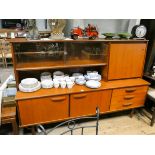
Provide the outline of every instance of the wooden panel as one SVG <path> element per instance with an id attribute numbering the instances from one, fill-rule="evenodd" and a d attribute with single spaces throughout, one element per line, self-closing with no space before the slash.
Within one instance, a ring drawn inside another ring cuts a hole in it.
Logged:
<path id="1" fill-rule="evenodd" d="M 110 104 L 112 92 L 112 90 L 103 90 L 105 91 L 100 91 L 101 99 L 99 102 L 98 106 L 101 113 L 106 112 L 110 110 Z"/>
<path id="2" fill-rule="evenodd" d="M 119 89 L 113 90 L 111 103 L 110 110 L 111 111 L 117 110 L 128 109 L 141 106 L 145 104 L 144 103 L 146 95 L 148 88 L 147 86 L 143 87 L 139 87 L 135 88 L 137 87 L 124 88 L 124 91 L 123 89 Z"/>
<path id="3" fill-rule="evenodd" d="M 107 90 L 103 91 L 93 92 L 85 93 L 81 93 L 75 94 L 70 96 L 70 115 L 71 117 L 87 115 L 95 114 L 97 105 L 99 108 L 101 113 L 102 112 L 109 111 L 110 103 L 111 94 L 111 90 Z"/>
<path id="4" fill-rule="evenodd" d="M 110 55 L 109 66 L 108 79 L 110 80 L 115 79 L 139 77 L 143 76 L 142 75 L 143 69 L 145 56 L 146 52 L 146 44 L 144 43 L 122 43 L 116 44 L 118 43 L 112 43 L 110 49 Z"/>
<path id="5" fill-rule="evenodd" d="M 89 92 L 96 91 L 111 89 L 120 88 L 136 86 L 142 86 L 149 85 L 149 83 L 143 79 L 137 78 L 138 79 L 133 79 L 119 80 L 104 82 L 106 81 L 101 81 L 101 87 L 97 89 L 92 89 L 85 87 L 87 86 L 76 85 L 71 89 L 66 88 L 64 89 L 60 88 L 56 88 L 44 89 L 43 88 L 37 91 L 30 93 L 26 93 L 18 91 L 15 98 L 17 101 L 20 100 L 30 99 L 37 98 L 52 96 L 58 95 L 62 95 L 69 94 Z"/>
<path id="6" fill-rule="evenodd" d="M 58 119 L 63 119 L 68 117 L 69 115 L 69 96 L 67 95 L 63 95 L 65 96 L 58 96 L 45 98 L 26 100 L 22 101 L 18 101 L 18 108 L 20 116 L 20 119 L 21 125 L 25 125 L 39 123 L 47 122 Z"/>

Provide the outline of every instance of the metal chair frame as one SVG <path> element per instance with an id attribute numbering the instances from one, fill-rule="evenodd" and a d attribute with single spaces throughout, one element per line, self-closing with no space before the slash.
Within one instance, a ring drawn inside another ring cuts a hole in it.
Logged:
<path id="1" fill-rule="evenodd" d="M 60 134 L 60 135 L 64 135 L 69 132 L 70 132 L 71 135 L 73 135 L 73 131 L 79 129 L 81 129 L 81 135 L 83 135 L 85 127 L 86 128 L 96 128 L 96 135 L 98 135 L 99 119 L 99 109 L 97 106 L 96 110 L 96 114 L 95 116 L 81 117 L 80 117 L 73 119 L 68 120 L 57 125 L 53 128 L 47 131 L 45 129 L 43 126 L 44 125 L 37 125 L 37 128 L 45 135 L 47 135 L 56 129 L 62 126 L 67 125 L 68 129 L 69 130 L 64 131 L 61 133 Z M 96 125 L 81 126 L 79 127 L 76 126 L 77 122 L 78 121 L 80 121 L 85 119 L 95 119 L 96 121 Z"/>

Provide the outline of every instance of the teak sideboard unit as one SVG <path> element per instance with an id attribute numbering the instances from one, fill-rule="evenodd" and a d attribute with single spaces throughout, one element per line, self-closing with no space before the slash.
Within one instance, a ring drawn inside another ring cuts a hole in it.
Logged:
<path id="1" fill-rule="evenodd" d="M 142 79 L 143 70 L 147 46 L 147 40 L 107 40 L 103 39 L 93 40 L 82 39 L 76 40 L 54 40 L 44 41 L 38 40 L 34 41 L 23 39 L 13 39 L 9 41 L 12 43 L 12 50 L 14 66 L 15 77 L 18 85 L 23 78 L 34 77 L 40 79 L 40 74 L 45 71 L 50 71 L 51 73 L 57 70 L 60 70 L 70 75 L 75 72 L 79 72 L 86 73 L 87 70 L 97 70 L 102 76 L 101 87 L 97 89 L 90 89 L 85 86 L 75 85 L 72 89 L 64 88 L 41 89 L 35 92 L 29 93 L 25 93 L 18 91 L 16 97 L 20 126 L 22 127 L 53 122 L 60 121 L 81 116 L 94 115 L 97 105 L 100 109 L 100 113 L 107 113 L 140 107 L 144 106 L 144 104 L 149 83 Z"/>

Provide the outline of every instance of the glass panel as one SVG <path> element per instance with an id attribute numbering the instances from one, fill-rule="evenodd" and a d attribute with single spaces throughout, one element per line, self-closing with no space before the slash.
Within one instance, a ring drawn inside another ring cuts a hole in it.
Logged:
<path id="1" fill-rule="evenodd" d="M 64 65 L 64 43 L 56 42 L 51 43 L 47 42 L 43 43 L 43 42 L 41 43 L 26 43 L 14 44 L 14 49 L 17 63 L 17 67 L 47 67 Z"/>
<path id="2" fill-rule="evenodd" d="M 35 69 L 40 68 L 38 69 L 53 68 L 60 68 L 71 67 L 86 66 L 84 67 L 91 66 L 102 66 L 106 65 L 107 61 L 107 44 L 106 44 L 102 42 L 97 42 L 93 41 L 95 42 L 41 42 L 21 43 L 14 43 L 14 49 L 16 61 L 16 65 L 17 69 Z"/>
<path id="3" fill-rule="evenodd" d="M 104 65 L 106 63 L 106 59 L 107 55 L 106 56 L 107 50 L 107 45 L 103 43 L 99 42 L 73 42 L 75 43 L 71 42 L 73 43 L 67 43 L 67 64 L 70 65 Z"/>

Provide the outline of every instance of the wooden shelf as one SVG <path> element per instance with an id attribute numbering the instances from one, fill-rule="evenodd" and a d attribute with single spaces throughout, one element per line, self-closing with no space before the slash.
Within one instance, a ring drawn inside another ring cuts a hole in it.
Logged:
<path id="1" fill-rule="evenodd" d="M 45 60 L 47 61 L 43 60 L 45 61 L 41 61 L 35 62 L 37 61 L 30 62 L 32 61 L 26 62 L 21 62 L 16 64 L 16 69 L 17 71 L 21 71 L 38 70 L 50 69 L 67 68 L 84 67 L 97 66 L 105 66 L 108 64 L 106 63 L 102 63 L 95 60 L 69 60 L 65 65 L 64 61 L 59 60 L 57 61 L 53 61 Z"/>
<path id="2" fill-rule="evenodd" d="M 30 93 L 26 93 L 18 91 L 16 95 L 16 100 L 22 100 L 27 99 L 38 98 L 52 96 L 60 95 L 71 94 L 85 92 L 97 91 L 109 89 L 113 89 L 126 87 L 139 86 L 145 85 L 149 85 L 149 83 L 148 82 L 143 80 L 144 79 L 137 78 L 135 79 L 119 80 L 104 82 L 106 81 L 101 81 L 101 87 L 97 89 L 92 89 L 88 88 L 85 86 L 78 85 L 76 84 L 72 89 L 64 88 L 65 89 L 59 88 L 55 88 L 45 89 L 41 88 L 41 89 L 35 92 Z"/>

